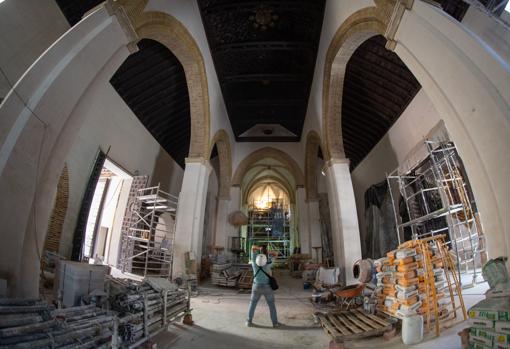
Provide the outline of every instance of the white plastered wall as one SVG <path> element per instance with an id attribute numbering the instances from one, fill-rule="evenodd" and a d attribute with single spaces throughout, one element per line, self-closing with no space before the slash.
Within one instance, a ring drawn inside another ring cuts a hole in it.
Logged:
<path id="1" fill-rule="evenodd" d="M 397 42 L 395 51 L 419 81 L 443 120 L 464 162 L 486 233 L 488 254 L 492 256 L 508 255 L 510 251 L 510 226 L 507 221 L 510 216 L 510 162 L 506 161 L 510 150 L 510 66 L 482 43 L 478 37 L 440 10 L 421 1 L 415 1 L 412 10 L 405 12 L 395 37 Z"/>
<path id="2" fill-rule="evenodd" d="M 386 179 L 386 174 L 392 171 L 400 165 L 415 146 L 423 142 L 431 129 L 440 121 L 440 117 L 425 92 L 421 89 L 410 103 L 396 122 L 385 135 L 355 169 L 351 174 L 356 201 L 360 231 L 365 231 L 366 227 L 364 201 L 364 194 L 369 187 Z"/>
<path id="3" fill-rule="evenodd" d="M 172 194 L 178 195 L 182 181 L 183 171 L 160 146 L 121 98 L 109 82 L 110 77 L 115 73 L 116 69 L 113 65 L 112 70 L 104 70 L 84 96 L 73 114 L 77 113 L 79 118 L 83 118 L 84 122 L 66 159 L 69 171 L 69 205 L 63 231 L 61 253 L 66 257 L 70 257 L 72 239 L 83 196 L 98 149 L 108 152 L 107 156 L 130 174 L 149 175 L 151 179 L 155 171 L 164 170 L 166 179 L 162 186 Z M 164 159 L 157 161 L 158 156 Z"/>
<path id="4" fill-rule="evenodd" d="M 32 65 L 15 86 L 15 92 L 10 92 L 0 107 L 0 188 L 4 194 L 0 202 L 2 226 L 1 235 L 5 242 L 0 247 L 0 274 L 7 279 L 11 294 L 18 296 L 37 296 L 39 259 L 51 209 L 58 179 L 66 157 L 84 120 L 73 112 L 103 69 L 117 68 L 129 54 L 125 46 L 128 42 L 125 34 L 115 17 L 111 17 L 104 8 L 99 8 L 62 36 Z"/>
<path id="5" fill-rule="evenodd" d="M 506 61 L 510 61 L 510 26 L 498 18 L 488 14 L 486 9 L 481 5 L 476 5 L 472 4 L 469 7 L 465 15 L 462 20 L 462 24 L 466 26 L 471 31 L 481 39 L 486 44 Z M 506 17 L 510 15 L 508 12 L 505 12 Z M 510 19 L 506 21 L 510 24 Z"/>
<path id="6" fill-rule="evenodd" d="M 0 98 L 5 97 L 10 89 L 41 54 L 63 34 L 69 29 L 69 25 L 54 0 L 16 0 L 12 1 L 6 1 L 0 4 L 0 66 L 3 74 L 0 74 Z"/>

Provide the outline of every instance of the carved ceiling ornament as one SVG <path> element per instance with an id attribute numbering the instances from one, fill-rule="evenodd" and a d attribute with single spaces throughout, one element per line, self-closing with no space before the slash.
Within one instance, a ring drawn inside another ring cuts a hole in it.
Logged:
<path id="1" fill-rule="evenodd" d="M 275 26 L 276 22 L 280 17 L 274 13 L 274 10 L 271 6 L 263 5 L 258 6 L 253 15 L 250 15 L 249 20 L 253 22 L 253 27 L 260 30 L 264 31 Z"/>

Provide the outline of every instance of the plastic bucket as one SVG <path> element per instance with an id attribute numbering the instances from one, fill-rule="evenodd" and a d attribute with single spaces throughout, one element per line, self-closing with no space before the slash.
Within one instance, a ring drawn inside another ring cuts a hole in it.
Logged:
<path id="1" fill-rule="evenodd" d="M 420 315 L 416 315 L 414 316 L 404 317 L 402 323 L 402 339 L 404 344 L 408 345 L 420 343 L 423 339 L 423 317 Z"/>

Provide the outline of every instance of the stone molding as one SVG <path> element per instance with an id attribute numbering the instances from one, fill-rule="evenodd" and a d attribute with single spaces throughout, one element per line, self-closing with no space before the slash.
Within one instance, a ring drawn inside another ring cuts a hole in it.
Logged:
<path id="1" fill-rule="evenodd" d="M 170 14 L 156 11 L 144 11 L 149 0 L 118 0 L 113 2 L 109 0 L 105 6 L 110 6 L 110 10 L 116 15 L 123 29 L 128 31 L 129 40 L 136 33 L 136 40 L 127 46 L 134 51 L 134 44 L 142 39 L 151 39 L 157 41 L 167 47 L 177 58 L 182 65 L 185 73 L 190 99 L 191 134 L 188 157 L 205 157 L 209 156 L 210 136 L 210 113 L 208 85 L 204 60 L 197 43 L 183 24 Z M 134 34 L 130 31 L 134 29 Z"/>
<path id="2" fill-rule="evenodd" d="M 356 12 L 347 18 L 338 29 L 333 38 L 327 51 L 324 67 L 322 104 L 323 108 L 322 137 L 324 146 L 323 153 L 326 159 L 345 159 L 341 123 L 341 114 L 344 78 L 347 64 L 354 51 L 365 41 L 374 35 L 384 35 L 388 41 L 387 49 L 393 47 L 392 41 L 405 11 L 413 6 L 413 0 L 374 0 L 376 6 L 364 8 Z"/>

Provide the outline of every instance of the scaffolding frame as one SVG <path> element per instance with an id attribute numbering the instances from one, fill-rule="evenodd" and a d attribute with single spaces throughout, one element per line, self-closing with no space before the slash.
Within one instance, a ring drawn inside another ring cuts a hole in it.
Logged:
<path id="1" fill-rule="evenodd" d="M 138 189 L 136 199 L 131 209 L 132 217 L 131 224 L 124 238 L 125 240 L 121 252 L 121 263 L 122 271 L 147 277 L 149 276 L 162 277 L 171 280 L 172 276 L 173 253 L 175 233 L 175 227 L 178 201 L 177 197 L 160 189 L 160 183 L 156 186 Z M 161 224 L 160 218 L 163 213 L 169 213 L 173 220 L 173 224 L 170 226 Z"/>
<path id="2" fill-rule="evenodd" d="M 479 265 L 477 261 L 483 251 L 485 253 L 485 240 L 474 208 L 471 202 L 467 188 L 467 183 L 462 176 L 461 161 L 457 154 L 455 145 L 451 142 L 438 142 L 427 140 L 425 144 L 428 154 L 426 158 L 404 173 L 400 173 L 399 167 L 386 176 L 394 213 L 398 240 L 399 244 L 403 243 L 405 239 L 404 228 L 411 228 L 411 240 L 427 238 L 447 233 L 449 240 L 446 244 L 455 254 L 457 274 L 472 274 L 472 283 L 465 286 L 473 286 L 476 282 Z M 402 196 L 410 219 L 406 222 L 401 222 L 394 196 L 395 186 Z M 446 226 L 436 229 L 428 229 L 427 225 L 440 218 L 445 218 Z"/>
<path id="3" fill-rule="evenodd" d="M 247 251 L 251 251 L 251 245 L 256 244 L 266 244 L 269 251 L 273 251 L 278 253 L 278 256 L 273 260 L 279 264 L 283 264 L 287 263 L 291 253 L 290 228 L 291 230 L 289 217 L 285 213 L 286 211 L 284 207 L 279 207 L 283 216 L 282 235 L 278 237 L 274 236 L 271 229 L 273 218 L 271 216 L 270 209 L 257 209 L 253 206 L 249 211 L 249 221 L 247 229 Z"/>

